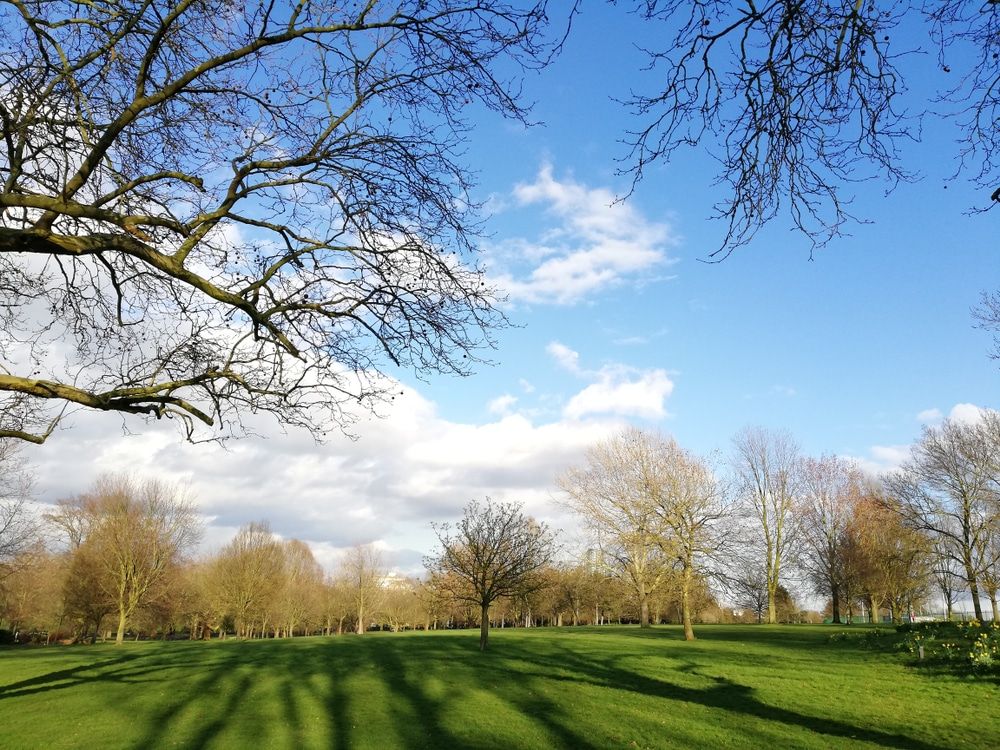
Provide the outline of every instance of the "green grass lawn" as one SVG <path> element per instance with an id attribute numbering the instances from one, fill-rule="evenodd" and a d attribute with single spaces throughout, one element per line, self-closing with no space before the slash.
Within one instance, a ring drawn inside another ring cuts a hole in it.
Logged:
<path id="1" fill-rule="evenodd" d="M 125 747 L 310 748 L 473 747 L 478 748 L 583 747 L 786 748 L 896 747 L 927 749 L 995 746 L 1000 740 L 1000 689 L 995 679 L 936 675 L 912 665 L 907 655 L 863 649 L 857 642 L 828 643 L 830 626 L 701 626 L 698 642 L 683 643 L 678 627 L 661 627 L 642 632 L 637 627 L 494 630 L 489 653 L 478 653 L 476 631 L 390 634 L 250 642 L 235 641 L 154 643 L 0 650 L 0 748 L 108 748 Z"/>

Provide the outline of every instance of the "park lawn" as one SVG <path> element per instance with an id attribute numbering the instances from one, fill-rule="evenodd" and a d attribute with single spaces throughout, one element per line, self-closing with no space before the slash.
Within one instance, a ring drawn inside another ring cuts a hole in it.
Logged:
<path id="1" fill-rule="evenodd" d="M 685 644 L 677 627 L 625 627 L 493 630 L 489 653 L 477 652 L 478 631 L 448 631 L 263 641 L 149 642 L 87 647 L 10 648 L 0 650 L 0 748 L 127 748 L 176 747 L 358 748 L 727 747 L 815 748 L 844 747 L 956 748 L 989 746 L 1000 738 L 1000 688 L 995 678 L 937 675 L 913 665 L 911 657 L 889 650 L 866 650 L 857 640 L 829 643 L 830 634 L 845 629 L 820 626 L 701 626 L 698 641 Z"/>

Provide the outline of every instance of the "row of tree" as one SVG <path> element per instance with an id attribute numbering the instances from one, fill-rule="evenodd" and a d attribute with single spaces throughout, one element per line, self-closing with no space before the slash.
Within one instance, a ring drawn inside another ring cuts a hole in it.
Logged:
<path id="1" fill-rule="evenodd" d="M 866 609 L 872 618 L 885 606 L 896 621 L 936 592 L 944 601 L 949 619 L 958 597 L 968 593 L 977 619 L 983 619 L 981 593 L 991 601 L 993 619 L 999 619 L 997 595 L 1000 566 L 1000 413 L 986 410 L 973 421 L 946 420 L 939 426 L 927 427 L 901 467 L 876 479 L 864 474 L 854 463 L 835 456 L 804 457 L 788 433 L 751 428 L 736 435 L 727 465 L 715 465 L 682 449 L 673 439 L 631 428 L 590 450 L 585 465 L 562 476 L 560 483 L 571 505 L 583 519 L 605 569 L 630 587 L 640 608 L 640 623 L 648 626 L 648 599 L 664 586 L 679 591 L 686 638 L 693 638 L 692 611 L 685 604 L 696 581 L 710 580 L 733 601 L 777 621 L 780 594 L 786 584 L 805 584 L 814 593 L 828 597 L 834 622 Z"/>
<path id="2" fill-rule="evenodd" d="M 427 561 L 429 575 L 422 580 L 392 575 L 383 563 L 379 550 L 371 545 L 348 549 L 336 571 L 324 572 L 305 542 L 277 537 L 264 523 L 247 523 L 226 546 L 206 558 L 192 556 L 201 532 L 200 521 L 183 493 L 165 483 L 112 475 L 101 479 L 87 493 L 59 502 L 34 528 L 18 514 L 20 534 L 17 550 L 5 555 L 0 580 L 0 626 L 18 634 L 19 639 L 91 641 L 101 637 L 123 641 L 127 634 L 200 639 L 230 635 L 250 638 L 358 632 L 377 627 L 393 629 L 480 626 L 485 649 L 490 622 L 501 627 L 638 621 L 639 613 L 629 589 L 612 576 L 594 553 L 574 562 L 553 562 L 554 540 L 547 528 L 524 515 L 515 503 L 471 502 L 459 524 L 437 526 L 442 549 Z M 732 617 L 719 608 L 706 581 L 700 578 L 691 598 L 695 613 L 716 621 Z M 650 601 L 654 621 L 677 619 L 681 608 L 677 593 L 662 589 Z"/>
<path id="3" fill-rule="evenodd" d="M 190 556 L 200 535 L 200 522 L 181 492 L 162 483 L 117 476 L 103 478 L 87 493 L 61 502 L 43 518 L 48 544 L 37 538 L 6 559 L 0 590 L 0 623 L 25 638 L 87 641 L 102 637 L 122 642 L 127 634 L 200 639 L 230 635 L 246 638 L 363 632 L 377 626 L 392 629 L 482 626 L 484 648 L 490 619 L 501 626 L 597 623 L 635 619 L 628 592 L 591 560 L 580 564 L 551 564 L 552 540 L 543 526 L 525 518 L 514 504 L 471 503 L 454 537 L 442 525 L 443 552 L 427 562 L 433 571 L 424 581 L 392 575 L 376 547 L 369 545 L 349 549 L 335 572 L 325 573 L 304 541 L 278 538 L 264 523 L 248 523 L 218 552 L 201 560 Z M 655 605 L 658 617 L 667 615 L 673 603 L 659 598 Z M 707 587 L 702 587 L 702 609 L 716 606 Z M 468 538 L 484 542 L 477 549 L 464 543 Z"/>
<path id="4" fill-rule="evenodd" d="M 968 594 L 980 620 L 984 593 L 997 620 L 1000 582 L 1000 413 L 984 412 L 976 422 L 946 421 L 926 429 L 902 468 L 875 480 L 841 457 L 802 457 L 788 433 L 749 428 L 735 437 L 728 462 L 703 460 L 660 434 L 628 429 L 591 449 L 582 465 L 559 477 L 565 503 L 580 515 L 589 540 L 575 555 L 557 546 L 554 533 L 513 503 L 473 501 L 457 524 L 435 525 L 440 547 L 426 562 L 429 574 L 422 581 L 390 575 L 374 546 L 352 548 L 332 574 L 323 570 L 304 541 L 278 538 L 264 523 L 248 523 L 216 554 L 197 559 L 192 556 L 202 531 L 199 518 L 181 490 L 160 482 L 115 475 L 99 480 L 89 492 L 60 502 L 35 525 L 24 511 L 30 477 L 14 451 L 6 456 L 0 535 L 0 623 L 11 629 L 86 640 L 112 631 L 120 643 L 129 632 L 165 635 L 265 637 L 386 627 L 449 627 L 480 624 L 482 649 L 487 647 L 489 625 L 637 621 L 644 626 L 667 619 L 683 622 L 685 637 L 694 638 L 694 621 L 743 615 L 773 623 L 801 616 L 790 591 L 827 597 L 834 622 L 865 615 L 874 619 L 885 608 L 897 622 L 932 596 L 943 598 L 949 618 L 956 601 Z"/>

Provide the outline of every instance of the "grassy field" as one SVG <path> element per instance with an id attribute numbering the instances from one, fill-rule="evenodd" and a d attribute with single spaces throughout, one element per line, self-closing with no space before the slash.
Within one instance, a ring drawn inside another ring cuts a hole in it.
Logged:
<path id="1" fill-rule="evenodd" d="M 934 675 L 915 667 L 902 654 L 864 650 L 856 642 L 828 643 L 831 627 L 702 626 L 696 643 L 683 643 L 678 628 L 660 627 L 644 633 L 636 627 L 497 630 L 491 634 L 491 653 L 478 653 L 476 631 L 370 635 L 254 642 L 182 642 L 0 650 L 0 748 L 115 748 L 120 747 L 305 748 L 756 747 L 785 748 L 898 747 L 926 749 L 995 746 L 1000 736 L 1000 688 L 995 680 Z"/>

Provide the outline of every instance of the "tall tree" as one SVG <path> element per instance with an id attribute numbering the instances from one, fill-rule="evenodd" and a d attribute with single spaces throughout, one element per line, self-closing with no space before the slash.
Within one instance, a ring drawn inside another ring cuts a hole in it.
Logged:
<path id="1" fill-rule="evenodd" d="M 494 291 L 470 256 L 479 226 L 471 176 L 460 160 L 470 107 L 528 122 L 517 76 L 545 65 L 562 38 L 547 38 L 547 2 L 404 0 L 394 3 L 285 0 L 67 3 L 5 0 L 0 7 L 0 284 L 5 298 L 0 326 L 3 341 L 32 342 L 22 358 L 6 348 L 0 382 L 0 435 L 41 442 L 50 436 L 66 405 L 177 420 L 190 436 L 199 422 L 241 433 L 240 415 L 265 411 L 319 434 L 352 418 L 347 406 L 389 395 L 377 372 L 386 364 L 465 374 L 494 327 L 505 322 Z"/>
<path id="2" fill-rule="evenodd" d="M 598 559 L 612 575 L 627 582 L 635 595 L 639 610 L 640 627 L 650 627 L 650 597 L 664 585 L 672 571 L 673 558 L 664 554 L 661 545 L 664 533 L 663 520 L 655 502 L 667 480 L 663 463 L 648 435 L 637 428 L 629 428 L 588 450 L 584 467 L 571 469 L 559 479 L 559 485 L 567 497 L 569 506 L 578 513 L 600 553 Z"/>
<path id="3" fill-rule="evenodd" d="M 385 594 L 384 580 L 387 574 L 380 551 L 372 544 L 355 546 L 348 550 L 341 567 L 353 606 L 356 633 L 360 635 L 366 632 L 370 623 L 375 619 L 384 600 Z"/>
<path id="4" fill-rule="evenodd" d="M 674 439 L 651 435 L 646 437 L 662 468 L 661 480 L 653 494 L 654 508 L 661 521 L 662 535 L 659 544 L 664 553 L 674 560 L 677 571 L 683 629 L 686 640 L 695 640 L 692 621 L 692 599 L 695 589 L 708 569 L 707 563 L 718 558 L 724 546 L 723 521 L 727 520 L 730 510 L 729 499 L 715 474 L 706 462 L 680 447 Z"/>
<path id="5" fill-rule="evenodd" d="M 75 504 L 90 517 L 87 534 L 77 552 L 83 551 L 99 568 L 101 585 L 114 604 L 118 615 L 116 643 L 122 644 L 129 619 L 141 605 L 148 604 L 167 574 L 196 543 L 200 535 L 200 525 L 191 504 L 176 487 L 154 480 L 140 481 L 126 475 L 111 475 L 100 478 L 89 493 L 76 499 Z"/>
<path id="6" fill-rule="evenodd" d="M 885 478 L 890 491 L 899 501 L 899 509 L 911 526 L 948 541 L 941 549 L 948 551 L 962 567 L 977 619 L 983 621 L 979 585 L 984 563 L 982 555 L 990 536 L 1000 520 L 1000 510 L 997 503 L 997 469 L 1000 465 L 1000 430 L 992 428 L 1000 419 L 1000 413 L 988 412 L 978 421 L 969 423 L 947 418 L 939 427 L 925 426 L 921 439 L 912 446 L 910 458 L 904 463 L 901 471 Z"/>
<path id="7" fill-rule="evenodd" d="M 255 522 L 242 526 L 233 539 L 219 553 L 214 562 L 214 572 L 218 609 L 233 618 L 237 635 L 243 637 L 252 637 L 254 633 L 263 631 L 266 623 L 268 609 L 272 607 L 281 589 L 284 561 L 281 544 L 274 536 L 266 522 Z"/>
<path id="8" fill-rule="evenodd" d="M 824 456 L 818 459 L 805 458 L 802 463 L 802 479 L 798 510 L 801 520 L 802 533 L 798 559 L 818 592 L 831 597 L 833 623 L 841 623 L 841 598 L 843 593 L 845 573 L 842 547 L 853 504 L 861 493 L 861 479 L 858 469 L 850 463 L 835 456 Z"/>
<path id="9" fill-rule="evenodd" d="M 521 505 L 514 503 L 498 503 L 487 498 L 482 502 L 473 500 L 465 507 L 462 519 L 453 526 L 447 523 L 434 526 L 441 550 L 426 562 L 430 570 L 441 575 L 439 580 L 450 580 L 456 583 L 451 593 L 457 598 L 477 605 L 480 610 L 480 650 L 487 650 L 490 623 L 489 614 L 491 605 L 503 596 L 525 596 L 542 588 L 546 582 L 542 574 L 554 554 L 553 536 L 545 525 L 524 514 Z"/>
<path id="10" fill-rule="evenodd" d="M 777 623 L 776 599 L 786 558 L 795 542 L 798 520 L 795 513 L 795 504 L 801 478 L 798 447 L 790 434 L 784 431 L 770 431 L 763 428 L 746 428 L 733 439 L 733 465 L 738 491 L 749 516 L 754 540 L 760 545 L 768 596 L 767 623 Z"/>
<path id="11" fill-rule="evenodd" d="M 18 444 L 11 440 L 0 438 L 0 582 L 14 570 L 14 561 L 35 543 L 37 529 L 35 521 L 29 513 L 27 503 L 30 496 L 33 483 L 33 476 L 22 455 Z"/>

